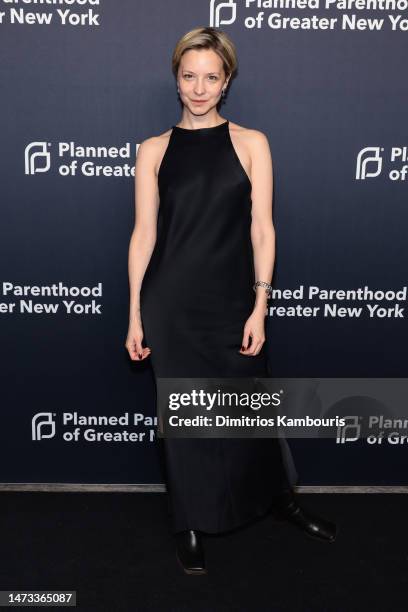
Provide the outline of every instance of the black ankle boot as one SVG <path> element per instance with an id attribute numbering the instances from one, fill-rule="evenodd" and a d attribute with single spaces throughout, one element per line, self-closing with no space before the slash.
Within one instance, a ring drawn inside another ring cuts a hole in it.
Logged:
<path id="1" fill-rule="evenodd" d="M 309 535 L 315 538 L 331 542 L 335 541 L 337 533 L 337 526 L 332 522 L 313 514 L 306 510 L 300 507 L 292 490 L 288 489 L 276 497 L 276 503 L 274 506 L 273 512 L 278 519 L 287 520 L 299 527 Z"/>
<path id="2" fill-rule="evenodd" d="M 188 574 L 206 574 L 204 551 L 200 535 L 196 530 L 186 530 L 175 533 L 176 547 L 176 556 L 184 570 Z"/>

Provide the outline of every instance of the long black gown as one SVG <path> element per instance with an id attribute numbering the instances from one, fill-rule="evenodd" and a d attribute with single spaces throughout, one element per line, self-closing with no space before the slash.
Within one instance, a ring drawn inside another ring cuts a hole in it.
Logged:
<path id="1" fill-rule="evenodd" d="M 266 345 L 257 356 L 245 356 L 239 353 L 244 325 L 254 306 L 255 294 L 252 288 L 254 280 L 253 250 L 250 235 L 251 213 L 251 183 L 234 149 L 230 135 L 229 122 L 225 121 L 213 128 L 187 129 L 174 126 L 158 173 L 158 184 L 160 200 L 156 244 L 144 277 L 141 290 L 141 315 L 144 333 L 144 345 L 152 348 L 150 357 L 155 377 L 267 377 Z M 280 488 L 288 485 L 288 477 L 278 439 L 222 438 L 169 439 L 163 438 L 166 479 L 172 530 L 194 529 L 209 533 L 217 533 L 237 527 L 267 512 Z"/>

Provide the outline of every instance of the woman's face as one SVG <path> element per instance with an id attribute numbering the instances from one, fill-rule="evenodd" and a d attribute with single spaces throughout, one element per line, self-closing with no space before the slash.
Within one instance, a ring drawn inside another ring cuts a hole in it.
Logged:
<path id="1" fill-rule="evenodd" d="M 226 87 L 228 81 L 226 79 L 221 58 L 211 49 L 192 50 L 184 53 L 181 59 L 178 72 L 178 83 L 181 100 L 191 113 L 197 115 L 203 115 L 216 106 L 220 99 L 223 87 Z"/>

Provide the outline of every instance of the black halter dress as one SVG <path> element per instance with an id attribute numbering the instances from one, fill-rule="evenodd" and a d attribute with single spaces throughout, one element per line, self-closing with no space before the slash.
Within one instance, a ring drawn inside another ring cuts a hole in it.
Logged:
<path id="1" fill-rule="evenodd" d="M 251 183 L 234 149 L 230 135 L 229 121 L 210 128 L 190 129 L 173 126 L 168 145 L 159 169 L 158 182 L 160 200 L 156 244 L 144 277 L 141 290 L 141 312 L 144 334 L 144 345 L 152 348 L 150 358 L 155 377 L 268 377 L 265 344 L 258 356 L 245 356 L 239 353 L 244 325 L 254 306 L 255 294 L 252 288 L 254 280 L 253 252 L 250 234 L 251 218 Z M 167 487 L 172 531 L 194 529 L 210 533 L 218 533 L 237 527 L 268 511 L 273 501 L 273 495 L 289 483 L 279 441 L 271 438 L 180 438 L 176 439 L 164 438 L 163 443 Z"/>

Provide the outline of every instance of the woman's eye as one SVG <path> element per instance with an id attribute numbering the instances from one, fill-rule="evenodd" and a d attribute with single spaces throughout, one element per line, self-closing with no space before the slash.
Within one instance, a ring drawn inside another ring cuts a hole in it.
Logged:
<path id="1" fill-rule="evenodd" d="M 215 75 L 211 75 L 207 78 L 210 78 L 208 79 L 214 81 L 218 80 L 218 77 Z M 184 78 L 190 80 L 190 77 L 194 76 L 190 74 L 183 74 Z"/>

